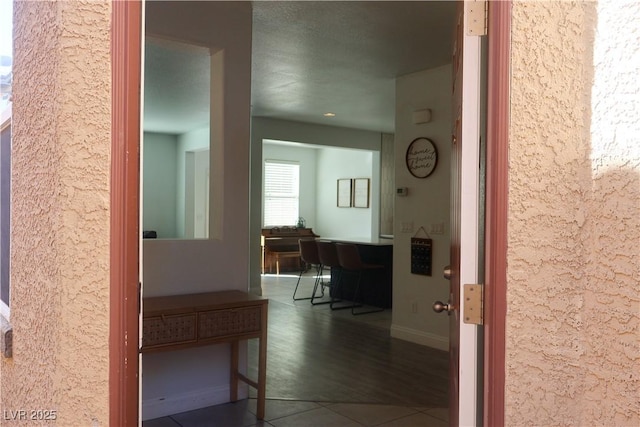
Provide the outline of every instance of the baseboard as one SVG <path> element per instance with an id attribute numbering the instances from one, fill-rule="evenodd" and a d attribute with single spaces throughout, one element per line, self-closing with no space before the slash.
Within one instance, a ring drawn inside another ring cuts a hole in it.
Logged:
<path id="1" fill-rule="evenodd" d="M 154 398 L 142 401 L 142 419 L 143 421 L 157 418 L 188 411 L 229 402 L 229 385 L 214 387 L 190 391 L 165 397 Z M 244 385 L 239 385 L 239 398 L 247 398 L 247 396 Z"/>
<path id="2" fill-rule="evenodd" d="M 448 337 L 444 337 L 437 335 L 405 327 L 394 325 L 392 325 L 390 329 L 391 337 L 397 338 L 445 351 L 449 351 L 449 342 Z"/>

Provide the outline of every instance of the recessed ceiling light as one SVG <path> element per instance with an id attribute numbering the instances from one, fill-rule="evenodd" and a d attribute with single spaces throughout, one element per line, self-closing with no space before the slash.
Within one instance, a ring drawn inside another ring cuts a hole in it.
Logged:
<path id="1" fill-rule="evenodd" d="M 336 114 L 331 112 L 327 112 L 323 114 L 326 117 L 335 117 L 336 115 Z"/>

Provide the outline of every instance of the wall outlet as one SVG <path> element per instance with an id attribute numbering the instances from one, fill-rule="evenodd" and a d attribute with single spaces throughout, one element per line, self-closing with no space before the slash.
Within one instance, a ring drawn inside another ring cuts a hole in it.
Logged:
<path id="1" fill-rule="evenodd" d="M 418 312 L 418 306 L 417 302 L 413 302 L 412 305 L 411 309 L 413 314 L 417 314 Z"/>

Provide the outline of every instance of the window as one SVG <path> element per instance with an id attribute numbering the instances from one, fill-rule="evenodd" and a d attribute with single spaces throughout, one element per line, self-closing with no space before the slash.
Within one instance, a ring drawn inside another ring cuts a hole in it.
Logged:
<path id="1" fill-rule="evenodd" d="M 9 314 L 10 288 L 9 261 L 10 206 L 11 154 L 11 105 L 12 83 L 12 39 L 13 34 L 12 21 L 13 13 L 12 8 L 14 3 L 10 0 L 0 0 L 0 314 L 7 318 Z"/>
<path id="2" fill-rule="evenodd" d="M 299 164 L 294 162 L 277 161 L 265 160 L 264 175 L 264 226 L 292 226 L 296 225 L 299 215 Z"/>
<path id="3" fill-rule="evenodd" d="M 0 125 L 0 301 L 9 307 L 9 262 L 10 256 L 9 252 L 10 214 L 10 185 L 11 173 L 10 169 L 11 141 L 11 128 L 10 118 Z"/>

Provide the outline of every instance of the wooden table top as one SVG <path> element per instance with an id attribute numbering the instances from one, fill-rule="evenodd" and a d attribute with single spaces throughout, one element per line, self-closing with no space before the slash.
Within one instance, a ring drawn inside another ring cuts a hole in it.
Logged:
<path id="1" fill-rule="evenodd" d="M 242 291 L 234 290 L 212 292 L 143 298 L 143 317 L 148 317 L 163 314 L 195 312 L 210 309 L 228 309 L 244 307 L 251 305 L 255 305 L 268 304 L 268 299 Z"/>

